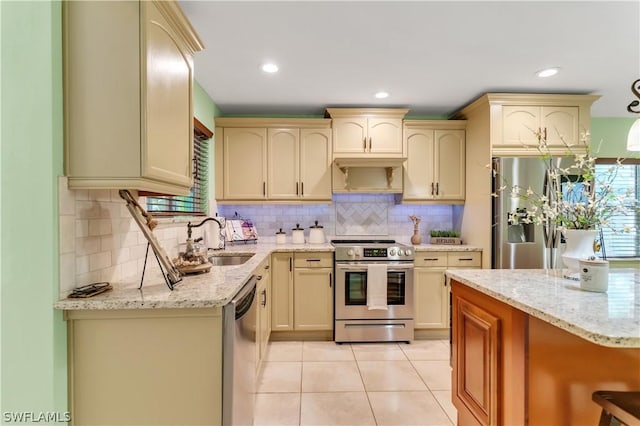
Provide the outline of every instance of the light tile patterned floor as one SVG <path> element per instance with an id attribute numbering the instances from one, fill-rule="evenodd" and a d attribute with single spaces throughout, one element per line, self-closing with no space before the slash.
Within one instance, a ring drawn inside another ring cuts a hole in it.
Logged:
<path id="1" fill-rule="evenodd" d="M 406 344 L 385 343 L 381 344 L 346 344 L 338 345 L 333 342 L 270 342 L 259 380 L 255 414 L 255 426 L 320 425 L 324 426 L 345 425 L 410 425 L 451 426 L 456 424 L 456 411 L 451 401 L 451 370 L 449 366 L 449 342 L 442 340 L 424 340 Z"/>

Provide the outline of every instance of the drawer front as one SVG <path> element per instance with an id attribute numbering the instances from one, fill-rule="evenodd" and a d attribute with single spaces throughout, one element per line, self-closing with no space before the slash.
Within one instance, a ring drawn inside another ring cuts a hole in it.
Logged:
<path id="1" fill-rule="evenodd" d="M 452 252 L 448 254 L 448 262 L 447 266 L 452 267 L 481 267 L 481 252 Z"/>
<path id="2" fill-rule="evenodd" d="M 333 267 L 333 252 L 295 252 L 294 255 L 294 266 L 297 268 L 328 267 Z"/>
<path id="3" fill-rule="evenodd" d="M 415 257 L 414 264 L 417 267 L 447 267 L 447 252 L 442 252 L 420 251 L 415 253 Z"/>

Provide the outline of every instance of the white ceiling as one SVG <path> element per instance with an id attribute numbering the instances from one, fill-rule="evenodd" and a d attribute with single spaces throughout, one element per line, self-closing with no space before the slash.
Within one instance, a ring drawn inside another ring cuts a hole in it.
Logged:
<path id="1" fill-rule="evenodd" d="M 409 107 L 411 116 L 447 116 L 485 92 L 523 92 L 597 94 L 603 97 L 593 105 L 592 115 L 598 117 L 635 117 L 625 109 L 636 98 L 631 91 L 631 83 L 640 77 L 640 1 L 499 1 L 495 2 L 427 1 L 209 1 L 181 0 L 180 4 L 205 45 L 205 50 L 195 55 L 195 78 L 226 115 L 245 114 L 320 114 L 329 106 Z M 536 71 L 549 66 L 562 67 L 558 75 L 543 80 L 535 76 Z M 275 61 L 281 69 L 277 74 L 265 74 L 259 68 L 264 61 Z M 390 97 L 380 101 L 372 96 L 379 90 L 389 91 Z"/>

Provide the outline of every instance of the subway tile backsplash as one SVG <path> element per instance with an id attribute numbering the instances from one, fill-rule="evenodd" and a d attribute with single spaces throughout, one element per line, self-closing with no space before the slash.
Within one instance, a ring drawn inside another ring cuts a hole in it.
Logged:
<path id="1" fill-rule="evenodd" d="M 140 280 L 147 246 L 146 239 L 127 209 L 117 190 L 68 190 L 66 177 L 59 177 L 60 279 L 60 298 L 66 297 L 74 287 L 100 281 Z M 218 215 L 230 218 L 236 215 L 254 220 L 260 240 L 272 241 L 280 227 L 290 236 L 297 223 L 306 230 L 317 220 L 329 238 L 333 236 L 356 237 L 367 236 L 385 236 L 407 242 L 413 232 L 413 225 L 408 216 L 413 214 L 421 217 L 420 230 L 424 242 L 428 241 L 429 230 L 455 228 L 461 213 L 461 206 L 441 205 L 401 205 L 393 194 L 335 194 L 331 204 L 302 204 L 218 205 Z M 186 238 L 186 220 L 162 220 L 153 233 L 168 255 L 173 258 L 183 251 Z M 150 251 L 146 274 L 153 275 L 159 274 L 159 269 L 152 252 Z M 194 238 L 201 236 L 202 229 L 194 229 Z M 143 197 L 138 200 L 143 207 L 146 203 Z"/>
<path id="2" fill-rule="evenodd" d="M 119 195 L 117 190 L 68 190 L 66 177 L 59 177 L 60 269 L 60 297 L 66 297 L 74 287 L 100 281 L 114 282 L 126 279 L 137 280 L 141 278 L 147 244 L 146 239 L 127 209 L 124 201 Z M 173 223 L 163 221 L 153 232 L 170 257 L 177 256 L 180 243 L 184 243 L 186 236 L 186 223 L 179 222 Z M 144 275 L 160 274 L 159 268 L 151 250 Z M 144 206 L 144 197 L 138 200 Z"/>
<path id="3" fill-rule="evenodd" d="M 408 240 L 413 232 L 413 225 L 408 216 L 413 214 L 421 217 L 420 229 L 423 241 L 427 241 L 428 232 L 432 229 L 450 229 L 454 227 L 455 209 L 459 206 L 443 205 L 403 205 L 399 203 L 396 195 L 390 194 L 334 194 L 332 204 L 312 205 L 265 205 L 218 205 L 218 215 L 230 218 L 237 215 L 252 220 L 256 226 L 259 238 L 273 238 L 280 227 L 290 236 L 297 223 L 306 229 L 313 225 L 316 219 L 323 226 L 327 236 L 339 236 L 352 237 L 369 235 L 374 236 L 387 236 L 391 238 Z"/>

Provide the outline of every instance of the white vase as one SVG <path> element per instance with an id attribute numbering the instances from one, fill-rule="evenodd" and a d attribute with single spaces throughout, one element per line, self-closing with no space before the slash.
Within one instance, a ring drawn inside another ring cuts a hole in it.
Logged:
<path id="1" fill-rule="evenodd" d="M 564 275 L 573 278 L 578 278 L 580 269 L 579 264 L 579 260 L 589 259 L 590 257 L 595 255 L 594 248 L 594 242 L 599 232 L 598 230 L 577 230 L 569 229 L 564 231 L 564 234 L 566 242 L 566 247 L 561 257 L 565 266 L 569 271 Z"/>

